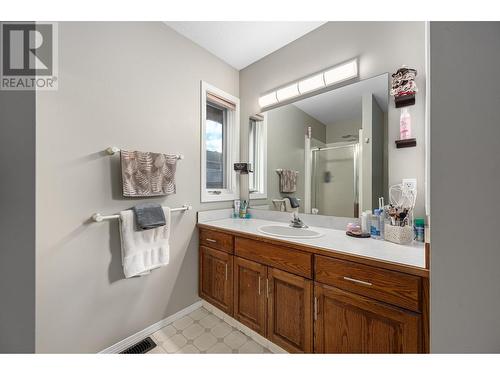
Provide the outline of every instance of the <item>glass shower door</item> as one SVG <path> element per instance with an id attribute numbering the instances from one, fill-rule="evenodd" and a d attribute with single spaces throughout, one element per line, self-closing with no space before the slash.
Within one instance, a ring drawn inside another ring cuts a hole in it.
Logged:
<path id="1" fill-rule="evenodd" d="M 311 150 L 312 154 L 312 171 L 311 202 L 312 212 L 322 215 L 349 217 L 358 217 L 358 166 L 359 144 L 355 144 L 334 146 L 330 147 Z"/>

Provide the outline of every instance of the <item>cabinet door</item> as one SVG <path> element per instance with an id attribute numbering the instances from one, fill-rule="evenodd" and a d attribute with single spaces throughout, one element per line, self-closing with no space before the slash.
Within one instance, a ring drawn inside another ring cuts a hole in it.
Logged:
<path id="1" fill-rule="evenodd" d="M 416 353 L 420 351 L 420 333 L 421 315 L 401 309 L 361 296 L 321 284 L 315 284 L 314 314 L 315 318 L 314 333 L 314 340 L 315 352 L 322 353 Z"/>
<path id="2" fill-rule="evenodd" d="M 232 291 L 233 283 L 232 279 L 233 275 L 233 256 L 225 252 L 201 246 L 200 249 L 200 263 L 199 292 L 201 297 L 221 310 L 228 314 L 232 315 L 233 302 L 232 298 L 233 296 Z"/>
<path id="3" fill-rule="evenodd" d="M 268 294 L 268 339 L 290 352 L 311 353 L 313 340 L 312 335 L 313 331 L 312 316 L 312 282 L 308 279 L 269 267 L 268 272 L 269 287 Z"/>
<path id="4" fill-rule="evenodd" d="M 234 257 L 234 317 L 239 321 L 263 336 L 266 336 L 266 322 L 265 318 L 266 312 L 266 281 L 267 271 L 264 265 L 238 257 Z"/>

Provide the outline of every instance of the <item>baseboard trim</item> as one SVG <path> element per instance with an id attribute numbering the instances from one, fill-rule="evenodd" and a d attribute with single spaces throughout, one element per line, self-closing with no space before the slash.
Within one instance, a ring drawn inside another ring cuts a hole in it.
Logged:
<path id="1" fill-rule="evenodd" d="M 203 303 L 201 299 L 191 305 L 168 317 L 159 321 L 132 335 L 109 347 L 99 352 L 99 354 L 114 354 L 119 353 L 130 346 L 142 340 L 176 320 L 188 314 L 201 307 Z"/>

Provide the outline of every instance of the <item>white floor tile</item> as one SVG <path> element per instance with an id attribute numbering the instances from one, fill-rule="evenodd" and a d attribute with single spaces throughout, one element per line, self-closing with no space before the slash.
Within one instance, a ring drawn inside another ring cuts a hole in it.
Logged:
<path id="1" fill-rule="evenodd" d="M 185 337 L 180 334 L 177 334 L 169 338 L 164 342 L 162 343 L 162 347 L 169 353 L 174 353 L 176 352 L 186 345 L 187 341 Z"/>
<path id="2" fill-rule="evenodd" d="M 227 345 L 232 349 L 237 349 L 241 346 L 248 340 L 247 336 L 242 333 L 238 331 L 234 331 L 227 335 L 224 339 L 224 343 Z"/>
<path id="3" fill-rule="evenodd" d="M 189 314 L 189 318 L 190 317 L 194 320 L 200 320 L 209 314 L 210 314 L 210 312 L 204 308 L 202 307 L 198 309 Z"/>
<path id="4" fill-rule="evenodd" d="M 239 353 L 259 354 L 264 352 L 264 348 L 260 345 L 258 344 L 254 341 L 249 341 L 244 344 L 238 349 Z"/>
<path id="5" fill-rule="evenodd" d="M 182 335 L 186 337 L 188 339 L 192 340 L 201 335 L 205 330 L 206 329 L 197 323 L 194 323 L 184 330 L 182 331 Z"/>
<path id="6" fill-rule="evenodd" d="M 232 353 L 232 349 L 225 344 L 223 343 L 217 343 L 209 349 L 208 348 L 207 353 L 212 354 L 221 354 Z"/>
<path id="7" fill-rule="evenodd" d="M 177 353 L 178 354 L 198 354 L 201 352 L 193 345 L 189 344 L 180 349 Z"/>
<path id="8" fill-rule="evenodd" d="M 211 332 L 214 336 L 218 338 L 222 338 L 226 336 L 231 332 L 233 328 L 228 324 L 224 322 L 220 322 L 211 329 Z"/>
<path id="9" fill-rule="evenodd" d="M 215 326 L 215 325 L 219 323 L 220 319 L 215 316 L 216 315 L 211 314 L 209 315 L 208 315 L 199 321 L 199 322 L 203 327 L 207 328 L 211 328 Z"/>
<path id="10" fill-rule="evenodd" d="M 169 325 L 154 333 L 152 334 L 153 338 L 157 343 L 161 343 L 165 341 L 170 337 L 171 337 L 176 334 L 176 329 L 171 325 Z"/>
<path id="11" fill-rule="evenodd" d="M 205 333 L 200 336 L 194 340 L 194 345 L 201 351 L 205 351 L 209 349 L 211 347 L 217 342 L 217 338 L 210 333 Z"/>
<path id="12" fill-rule="evenodd" d="M 183 330 L 189 326 L 193 323 L 193 319 L 188 316 L 185 316 L 181 318 L 172 323 L 172 324 L 175 328 L 179 330 Z"/>
<path id="13" fill-rule="evenodd" d="M 286 352 L 236 320 L 209 304 L 205 304 L 204 306 L 177 320 L 171 324 L 152 334 L 152 338 L 159 346 L 147 353 L 153 354 L 178 353 L 266 353 L 274 352 L 282 353 Z"/>
<path id="14" fill-rule="evenodd" d="M 158 346 L 153 349 L 147 352 L 146 354 L 167 354 L 167 352 L 160 346 Z"/>

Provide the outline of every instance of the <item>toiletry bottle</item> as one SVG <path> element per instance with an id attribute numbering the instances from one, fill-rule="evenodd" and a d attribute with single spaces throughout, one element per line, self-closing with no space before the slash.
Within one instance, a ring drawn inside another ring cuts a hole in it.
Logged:
<path id="1" fill-rule="evenodd" d="M 233 217 L 237 218 L 238 217 L 239 217 L 240 208 L 240 204 L 241 204 L 240 200 L 234 200 L 234 204 Z"/>
<path id="2" fill-rule="evenodd" d="M 414 222 L 414 224 L 415 240 L 418 242 L 424 242 L 425 238 L 425 223 L 423 218 L 416 218 Z"/>
<path id="3" fill-rule="evenodd" d="M 246 218 L 247 210 L 247 201 L 245 200 L 243 200 L 240 205 L 240 209 L 239 214 L 240 218 Z"/>
<path id="4" fill-rule="evenodd" d="M 363 233 L 367 233 L 369 234 L 371 230 L 371 211 L 369 210 L 362 212 L 361 223 L 362 234 Z"/>
<path id="5" fill-rule="evenodd" d="M 411 137 L 411 117 L 408 108 L 404 108 L 401 110 L 400 121 L 400 138 L 401 140 L 410 139 Z"/>
<path id="6" fill-rule="evenodd" d="M 380 218 L 379 220 L 380 214 L 380 210 L 378 209 L 374 209 L 372 218 L 371 223 L 371 228 L 370 233 L 372 238 L 377 239 L 380 237 Z"/>
<path id="7" fill-rule="evenodd" d="M 385 211 L 383 208 L 379 208 L 379 231 L 380 229 L 379 239 L 384 239 L 385 231 Z"/>

